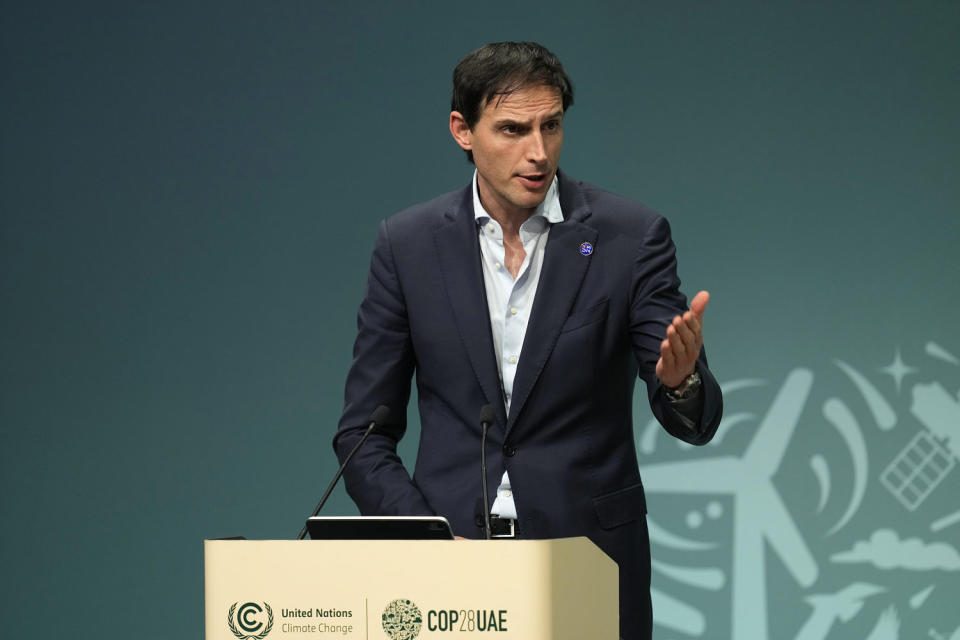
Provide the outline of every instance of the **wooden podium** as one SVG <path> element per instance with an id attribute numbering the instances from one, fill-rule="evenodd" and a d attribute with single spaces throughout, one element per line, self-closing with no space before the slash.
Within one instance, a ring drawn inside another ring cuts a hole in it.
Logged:
<path id="1" fill-rule="evenodd" d="M 276 541 L 208 540 L 204 542 L 206 640 L 298 640 L 322 638 L 342 638 L 372 640 L 412 640 L 436 638 L 475 638 L 531 640 L 618 640 L 618 570 L 615 563 L 585 537 L 553 540 L 469 541 Z"/>

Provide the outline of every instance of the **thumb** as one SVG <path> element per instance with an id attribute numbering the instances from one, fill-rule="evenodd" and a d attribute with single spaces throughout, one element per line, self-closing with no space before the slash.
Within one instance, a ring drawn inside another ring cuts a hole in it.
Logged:
<path id="1" fill-rule="evenodd" d="M 709 292 L 705 291 L 700 291 L 693 299 L 690 304 L 690 310 L 699 318 L 701 318 L 708 303 L 710 298 Z"/>

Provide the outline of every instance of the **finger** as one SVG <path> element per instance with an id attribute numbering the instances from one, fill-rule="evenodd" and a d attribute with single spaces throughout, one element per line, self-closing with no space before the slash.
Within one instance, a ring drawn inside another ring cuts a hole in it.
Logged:
<path id="1" fill-rule="evenodd" d="M 664 340 L 661 344 L 661 359 L 662 369 L 660 374 L 664 374 L 672 371 L 675 367 L 675 357 L 669 340 Z"/>
<path id="2" fill-rule="evenodd" d="M 702 340 L 700 332 L 693 329 L 690 322 L 685 318 L 678 316 L 668 330 L 668 338 L 677 340 L 680 344 L 674 345 L 674 351 L 677 352 L 678 347 L 682 347 L 682 354 L 678 354 L 680 358 L 686 360 L 695 359 L 699 353 L 702 344 Z M 684 316 L 688 316 L 693 317 L 690 311 Z"/>
<path id="3" fill-rule="evenodd" d="M 691 322 L 687 317 L 688 313 L 692 317 L 692 312 L 687 312 L 684 317 L 676 319 L 673 325 L 677 333 L 683 342 L 686 349 L 694 349 L 697 345 L 697 341 L 698 331 L 691 326 Z"/>
<path id="4" fill-rule="evenodd" d="M 691 311 L 688 311 L 683 314 L 682 318 L 685 324 L 689 327 L 690 331 L 696 335 L 700 334 L 702 330 L 702 321 L 698 316 Z"/>
<path id="5" fill-rule="evenodd" d="M 675 360 L 678 365 L 688 359 L 687 350 L 687 345 L 685 345 L 683 339 L 680 335 L 677 326 L 672 324 L 667 331 L 667 339 L 670 350 Z"/>
<path id="6" fill-rule="evenodd" d="M 677 354 L 672 341 L 668 340 L 664 340 L 661 344 L 661 357 L 656 366 L 656 374 L 660 381 L 668 387 L 674 387 L 679 384 L 686 375 L 685 371 L 692 367 L 678 360 Z"/>
<path id="7" fill-rule="evenodd" d="M 702 349 L 702 335 L 689 331 L 688 324 L 677 317 L 674 324 L 670 325 L 667 332 L 673 356 L 673 364 L 675 368 L 672 373 L 687 375 L 695 369 L 696 362 Z"/>
<path id="8" fill-rule="evenodd" d="M 696 318 L 691 312 L 687 312 L 684 316 L 685 323 L 690 332 L 690 339 L 686 344 L 689 357 L 694 359 L 698 358 L 701 352 L 703 344 L 703 339 L 700 322 Z"/>
<path id="9" fill-rule="evenodd" d="M 701 318 L 708 303 L 710 298 L 709 292 L 705 291 L 701 291 L 691 300 L 690 309 L 698 318 Z"/>

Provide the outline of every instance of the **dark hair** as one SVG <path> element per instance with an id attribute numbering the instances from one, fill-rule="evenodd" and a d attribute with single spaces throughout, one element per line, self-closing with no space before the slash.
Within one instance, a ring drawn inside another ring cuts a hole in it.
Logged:
<path id="1" fill-rule="evenodd" d="M 558 58 L 542 45 L 532 42 L 501 42 L 488 44 L 464 56 L 454 69 L 451 109 L 460 113 L 471 130 L 479 119 L 483 109 L 490 99 L 497 95 L 501 99 L 525 87 L 542 85 L 557 88 L 560 92 L 564 112 L 573 104 L 573 86 Z M 466 151 L 468 160 L 473 161 L 472 152 Z"/>

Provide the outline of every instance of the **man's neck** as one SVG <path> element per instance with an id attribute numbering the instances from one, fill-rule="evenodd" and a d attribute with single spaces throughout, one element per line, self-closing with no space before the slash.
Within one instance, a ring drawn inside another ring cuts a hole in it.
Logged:
<path id="1" fill-rule="evenodd" d="M 478 194 L 483 208 L 500 226 L 505 236 L 518 236 L 521 225 L 525 222 L 535 213 L 537 207 L 529 208 L 523 208 L 511 207 L 501 202 L 491 194 L 487 193 L 482 179 L 478 184 Z"/>
<path id="2" fill-rule="evenodd" d="M 490 215 L 501 227 L 504 236 L 517 236 L 522 225 L 525 222 L 532 216 L 536 209 L 523 209 L 512 211 L 505 211 L 492 209 L 485 203 L 481 200 L 485 208 Z"/>

